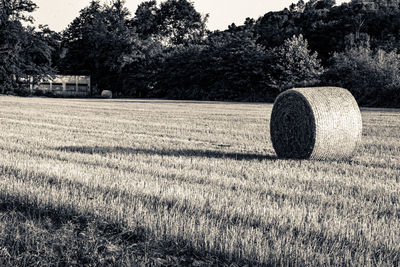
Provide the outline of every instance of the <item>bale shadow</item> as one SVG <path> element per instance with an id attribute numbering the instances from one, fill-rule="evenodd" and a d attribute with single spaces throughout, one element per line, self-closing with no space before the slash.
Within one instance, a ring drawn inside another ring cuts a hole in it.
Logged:
<path id="1" fill-rule="evenodd" d="M 98 154 L 103 155 L 111 153 L 130 154 L 140 154 L 155 155 L 164 156 L 187 157 L 193 157 L 212 158 L 221 159 L 246 160 L 255 160 L 262 161 L 267 160 L 274 161 L 280 159 L 276 156 L 272 155 L 268 155 L 249 153 L 243 153 L 227 152 L 215 150 L 182 149 L 181 150 L 175 149 L 143 149 L 123 147 L 118 146 L 114 147 L 108 146 L 64 146 L 55 148 L 56 150 L 76 153 L 89 154 Z"/>
<path id="2" fill-rule="evenodd" d="M 383 113 L 400 113 L 400 109 L 398 108 L 389 108 L 391 107 L 386 108 L 382 108 L 364 107 L 360 107 L 361 112 L 366 113 L 376 112 Z"/>
<path id="3" fill-rule="evenodd" d="M 381 169 L 389 169 L 397 171 L 400 171 L 400 167 L 398 166 L 394 166 L 390 164 L 386 163 L 378 162 L 363 162 L 359 160 L 351 160 L 347 162 L 344 162 L 351 166 L 359 166 L 368 168 Z"/>

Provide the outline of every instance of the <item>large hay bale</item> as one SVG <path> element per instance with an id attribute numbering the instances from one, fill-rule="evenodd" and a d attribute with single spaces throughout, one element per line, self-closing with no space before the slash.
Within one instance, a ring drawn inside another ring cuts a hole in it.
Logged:
<path id="1" fill-rule="evenodd" d="M 101 93 L 101 97 L 106 98 L 112 98 L 112 91 L 108 90 L 103 90 Z"/>
<path id="2" fill-rule="evenodd" d="M 270 133 L 273 146 L 278 156 L 284 158 L 307 159 L 344 159 L 352 157 L 361 141 L 362 131 L 362 120 L 360 110 L 356 101 L 350 92 L 346 89 L 334 87 L 318 87 L 314 88 L 297 88 L 286 91 L 280 94 L 275 101 L 271 115 L 270 126 Z"/>

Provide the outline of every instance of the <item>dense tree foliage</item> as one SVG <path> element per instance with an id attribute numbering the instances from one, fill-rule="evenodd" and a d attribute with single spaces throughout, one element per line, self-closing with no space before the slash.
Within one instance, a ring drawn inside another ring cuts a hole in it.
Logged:
<path id="1" fill-rule="evenodd" d="M 345 52 L 337 53 L 333 56 L 333 64 L 330 68 L 324 75 L 326 83 L 348 88 L 358 100 L 360 104 L 368 106 L 397 106 L 400 100 L 400 55 L 394 52 L 389 52 L 379 49 L 375 52 L 368 46 L 360 46 L 356 47 L 349 47 Z"/>
<path id="2" fill-rule="evenodd" d="M 166 44 L 173 45 L 198 43 L 202 41 L 206 34 L 206 23 L 209 15 L 203 17 L 200 13 L 196 11 L 192 2 L 185 0 L 167 0 L 163 2 L 158 6 L 156 0 L 151 0 L 141 3 L 138 7 L 135 13 L 135 16 L 132 21 L 139 35 L 143 38 L 147 38 L 151 36 L 156 36 L 162 40 Z"/>
<path id="3" fill-rule="evenodd" d="M 307 43 L 302 36 L 294 36 L 285 42 L 283 46 L 278 49 L 265 49 L 262 45 L 257 44 L 251 31 L 228 31 L 224 32 L 215 32 L 209 35 L 208 40 L 200 44 L 194 44 L 186 46 L 179 46 L 163 52 L 161 57 L 150 59 L 154 62 L 147 67 L 147 90 L 138 90 L 138 85 L 144 85 L 139 80 L 136 73 L 126 73 L 130 83 L 126 84 L 128 93 L 130 87 L 134 89 L 130 93 L 135 96 L 162 97 L 185 99 L 224 100 L 246 100 L 250 101 L 265 100 L 272 100 L 277 93 L 292 86 L 312 85 L 318 83 L 319 76 L 322 72 L 322 68 L 316 54 L 311 52 L 307 47 Z M 146 68 L 141 68 L 141 74 Z"/>
<path id="4" fill-rule="evenodd" d="M 49 30 L 45 27 L 41 27 L 38 31 L 32 27 L 24 27 L 21 22 L 30 22 L 33 20 L 28 14 L 36 9 L 36 5 L 30 0 L 0 0 L 0 92 L 4 93 L 5 91 L 15 89 L 18 85 L 19 81 L 28 79 L 29 74 L 37 80 L 43 76 L 52 74 L 52 42 L 48 38 Z"/>
<path id="5" fill-rule="evenodd" d="M 120 86 L 120 74 L 123 67 L 135 60 L 134 58 L 138 56 L 137 45 L 139 41 L 135 32 L 133 31 L 128 22 L 129 13 L 123 5 L 123 1 L 114 1 L 112 5 L 103 5 L 97 0 L 91 2 L 89 6 L 81 10 L 80 14 L 68 27 L 64 32 L 62 37 L 65 53 L 59 67 L 62 72 L 66 74 L 75 74 L 92 75 L 94 89 L 98 88 L 114 90 Z"/>
<path id="6" fill-rule="evenodd" d="M 295 86 L 337 85 L 349 88 L 362 105 L 398 106 L 399 69 L 400 29 L 400 0 L 355 0 L 339 5 L 333 0 L 301 0 L 278 12 L 269 12 L 257 19 L 247 17 L 242 26 L 233 24 L 223 31 L 207 31 L 206 24 L 208 15 L 201 15 L 190 0 L 148 0 L 141 3 L 133 15 L 128 12 L 122 0 L 114 0 L 102 5 L 99 0 L 92 0 L 62 33 L 55 33 L 44 27 L 36 29 L 22 26 L 21 21 L 30 21 L 28 14 L 37 7 L 32 0 L 0 0 L 0 70 L 1 88 L 11 88 L 19 77 L 51 74 L 54 67 L 61 74 L 76 74 L 91 75 L 94 92 L 108 89 L 126 96 L 143 97 L 160 97 L 190 99 L 205 99 L 262 101 L 271 100 L 282 91 Z"/>
<path id="7" fill-rule="evenodd" d="M 319 83 L 319 78 L 323 72 L 323 69 L 321 65 L 316 52 L 313 53 L 309 50 L 307 41 L 306 41 L 301 34 L 298 36 L 293 36 L 292 38 L 288 39 L 279 47 L 274 49 L 273 58 L 274 59 L 269 62 L 272 69 L 270 85 L 277 89 L 278 92 L 298 86 L 311 86 Z"/>
<path id="8" fill-rule="evenodd" d="M 153 35 L 158 34 L 158 26 L 159 22 L 158 15 L 159 9 L 156 0 L 146 1 L 141 3 L 138 7 L 132 20 L 133 25 L 136 27 L 136 31 L 142 39 L 146 39 Z"/>
<path id="9" fill-rule="evenodd" d="M 179 47 L 166 54 L 163 59 L 158 65 L 156 77 L 153 78 L 156 82 L 153 91 L 159 96 L 174 98 L 207 99 L 212 100 L 252 100 L 257 99 L 256 95 L 260 97 L 262 91 L 265 93 L 267 86 L 264 68 L 268 66 L 265 64 L 266 53 L 264 49 L 254 41 L 250 34 L 243 33 L 235 34 L 226 32 L 212 35 L 204 44 Z"/>
<path id="10" fill-rule="evenodd" d="M 291 5 L 290 8 L 279 12 L 270 12 L 258 19 L 255 28 L 259 36 L 258 41 L 267 47 L 273 47 L 281 45 L 285 40 L 295 34 L 303 34 L 304 38 L 308 40 L 311 50 L 317 51 L 324 64 L 327 65 L 330 57 L 336 52 L 342 52 L 345 48 L 344 37 L 350 34 L 354 34 L 357 36 L 363 32 L 371 36 L 371 44 L 373 48 L 384 46 L 388 49 L 392 49 L 397 48 L 399 41 L 400 17 L 399 0 L 379 0 L 375 1 L 367 0 L 356 0 L 337 6 L 333 0 L 311 0 L 306 3 L 301 0 L 296 4 Z"/>

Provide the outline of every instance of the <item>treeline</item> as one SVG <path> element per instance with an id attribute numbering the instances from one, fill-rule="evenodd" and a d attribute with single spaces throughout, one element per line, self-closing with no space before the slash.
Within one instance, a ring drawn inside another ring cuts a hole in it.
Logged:
<path id="1" fill-rule="evenodd" d="M 28 14 L 33 11 L 38 7 L 31 1 L 27 0 L 2 0 L 0 3 L 0 92 L 3 93 L 18 87 L 16 81 L 26 78 L 29 74 L 38 79 L 42 76 L 54 73 L 53 64 L 56 62 L 52 60 L 53 56 L 57 57 L 55 47 L 59 46 L 58 34 L 53 32 L 43 25 L 37 29 L 30 27 L 23 27 L 22 22 L 28 23 L 34 20 Z"/>
<path id="2" fill-rule="evenodd" d="M 94 91 L 111 90 L 120 96 L 213 100 L 271 101 L 282 91 L 295 86 L 313 86 L 320 85 L 341 86 L 350 89 L 360 104 L 368 106 L 400 106 L 400 57 L 398 51 L 400 44 L 400 0 L 356 0 L 337 6 L 334 0 L 311 0 L 306 3 L 302 0 L 279 12 L 269 12 L 256 20 L 249 18 L 241 25 L 230 25 L 225 31 L 209 31 L 206 26 L 208 17 L 200 14 L 189 0 L 168 0 L 158 3 L 154 0 L 146 1 L 139 5 L 134 14 L 130 14 L 122 0 L 115 0 L 109 4 L 102 4 L 98 1 L 91 1 L 62 33 L 53 32 L 46 27 L 35 28 L 22 26 L 21 22 L 31 20 L 28 14 L 37 7 L 31 0 L 2 0 L 0 4 L 0 90 L 5 91 L 19 86 L 18 82 L 28 75 L 43 76 L 55 74 L 70 74 L 91 75 Z"/>

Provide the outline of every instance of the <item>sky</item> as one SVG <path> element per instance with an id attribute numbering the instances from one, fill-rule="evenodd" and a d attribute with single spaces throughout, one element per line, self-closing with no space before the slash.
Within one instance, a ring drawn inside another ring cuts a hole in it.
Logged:
<path id="1" fill-rule="evenodd" d="M 278 11 L 290 6 L 290 4 L 298 0 L 192 0 L 197 11 L 204 15 L 209 13 L 209 17 L 207 25 L 209 30 L 224 30 L 231 24 L 242 25 L 247 17 L 256 19 L 270 11 Z M 91 0 L 33 0 L 40 7 L 32 14 L 35 20 L 34 25 L 47 24 L 53 31 L 61 31 L 65 29 L 71 21 L 79 15 L 79 11 L 88 5 Z M 126 6 L 133 15 L 137 7 L 144 0 L 126 0 Z M 336 0 L 338 5 L 349 0 Z M 160 0 L 156 1 L 160 4 Z"/>

